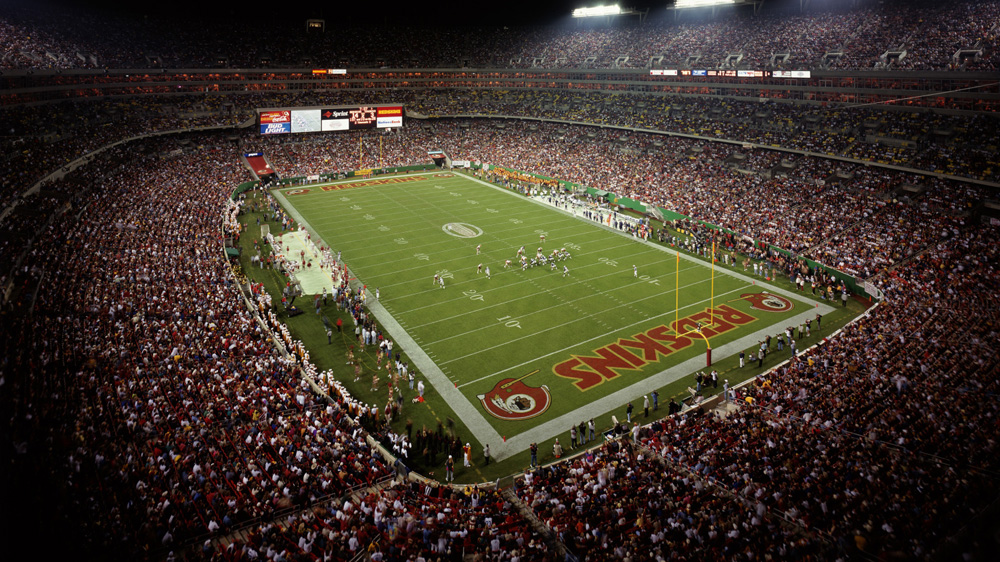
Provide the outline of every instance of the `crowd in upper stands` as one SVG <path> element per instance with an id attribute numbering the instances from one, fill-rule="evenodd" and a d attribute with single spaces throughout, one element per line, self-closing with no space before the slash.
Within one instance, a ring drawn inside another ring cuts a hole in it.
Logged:
<path id="1" fill-rule="evenodd" d="M 876 70 L 989 70 L 997 68 L 997 23 L 1000 19 L 1000 2 L 988 0 L 953 3 L 911 2 L 864 3 L 851 9 L 837 2 L 814 2 L 807 8 L 767 5 L 755 15 L 750 7 L 723 12 L 650 13 L 643 22 L 626 18 L 610 26 L 548 26 L 490 27 L 485 21 L 433 30 L 407 26 L 373 28 L 353 21 L 351 26 L 319 32 L 304 33 L 301 20 L 289 24 L 270 16 L 242 26 L 216 26 L 211 34 L 202 33 L 198 26 L 185 26 L 168 19 L 97 15 L 65 7 L 56 14 L 9 5 L 0 18 L 0 68 L 64 69 L 75 68 L 209 68 L 221 65 L 233 68 L 328 66 L 331 59 L 339 66 L 361 67 L 438 68 L 472 67 L 489 68 L 524 67 L 561 68 L 643 68 L 653 66 L 709 68 L 826 68 Z M 266 46 L 257 39 L 267 36 Z"/>
<path id="2" fill-rule="evenodd" d="M 922 112 L 880 112 L 870 108 L 831 111 L 780 104 L 675 96 L 642 98 L 602 94 L 557 95 L 551 92 L 467 90 L 456 95 L 441 89 L 433 90 L 346 92 L 317 92 L 311 95 L 262 93 L 237 96 L 203 95 L 179 97 L 139 96 L 118 100 L 12 107 L 0 112 L 0 128 L 13 133 L 0 140 L 9 172 L 0 179 L 0 210 L 9 206 L 34 183 L 76 159 L 123 138 L 173 130 L 204 127 L 231 127 L 252 121 L 255 107 L 359 103 L 404 103 L 407 108 L 428 115 L 501 115 L 566 120 L 603 125 L 638 128 L 783 147 L 996 182 L 1000 172 L 997 155 L 996 117 L 986 114 L 953 116 Z M 644 148 L 674 145 L 678 140 L 665 137 L 644 137 Z M 824 160 L 786 156 L 808 166 L 823 166 Z M 887 146 L 895 137 L 913 143 L 905 148 Z M 301 175 L 305 171 L 286 166 L 288 176 Z M 783 158 L 775 152 L 759 151 L 775 161 Z M 812 179 L 824 179 L 826 171 L 819 169 Z M 405 135 L 422 126 L 408 126 Z M 383 140 L 395 143 L 390 135 Z"/>

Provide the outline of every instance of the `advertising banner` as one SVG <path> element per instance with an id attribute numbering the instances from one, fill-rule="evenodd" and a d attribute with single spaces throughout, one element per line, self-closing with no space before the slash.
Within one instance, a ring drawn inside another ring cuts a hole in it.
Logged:
<path id="1" fill-rule="evenodd" d="M 291 123 L 260 123 L 260 133 L 263 135 L 291 133 Z"/>

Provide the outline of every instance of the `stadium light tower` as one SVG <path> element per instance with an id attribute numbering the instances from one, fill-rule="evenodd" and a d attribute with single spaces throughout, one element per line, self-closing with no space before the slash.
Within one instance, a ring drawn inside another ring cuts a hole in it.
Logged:
<path id="1" fill-rule="evenodd" d="M 611 18 L 621 16 L 638 16 L 640 21 L 643 22 L 649 10 L 637 10 L 633 8 L 623 8 L 619 5 L 614 5 L 605 5 L 589 7 L 583 7 L 572 10 L 572 18 L 592 18 L 603 17 L 610 21 Z"/>
<path id="2" fill-rule="evenodd" d="M 717 8 L 729 6 L 741 6 L 752 5 L 755 15 L 764 0 L 674 0 L 673 6 L 667 6 L 668 11 L 673 9 L 676 17 L 680 10 L 700 8 L 711 8 L 714 16 Z"/>
<path id="3" fill-rule="evenodd" d="M 735 4 L 737 0 L 675 0 L 674 8 L 679 9 L 701 7 L 730 4 Z"/>
<path id="4" fill-rule="evenodd" d="M 609 16 L 621 14 L 621 9 L 619 5 L 603 5 L 601 6 L 576 8 L 572 13 L 573 18 Z"/>

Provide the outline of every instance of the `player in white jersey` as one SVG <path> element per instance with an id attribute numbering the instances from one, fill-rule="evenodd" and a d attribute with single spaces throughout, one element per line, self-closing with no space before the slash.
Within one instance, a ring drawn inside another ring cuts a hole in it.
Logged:
<path id="1" fill-rule="evenodd" d="M 563 277 L 567 276 L 569 273 L 568 266 L 567 268 L 564 264 L 563 273 Z"/>
<path id="2" fill-rule="evenodd" d="M 488 279 L 491 279 L 491 275 L 489 266 L 486 266 L 485 271 L 485 273 Z"/>
<path id="3" fill-rule="evenodd" d="M 476 246 L 476 254 L 479 255 L 481 251 L 481 244 Z"/>
<path id="4" fill-rule="evenodd" d="M 633 273 L 635 278 L 639 277 L 638 276 L 637 271 L 637 266 L 635 265 L 633 265 Z"/>

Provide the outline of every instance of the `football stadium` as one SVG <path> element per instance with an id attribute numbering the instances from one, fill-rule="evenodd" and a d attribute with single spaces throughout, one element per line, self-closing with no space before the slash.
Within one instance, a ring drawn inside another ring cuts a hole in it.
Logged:
<path id="1" fill-rule="evenodd" d="M 660 3 L 485 6 L 403 6 L 368 22 L 318 3 L 292 1 L 278 15 L 184 4 L 125 7 L 112 3 L 11 2 L 0 7 L 0 121 L 7 172 L 0 183 L 2 289 L 3 521 L 10 544 L 21 543 L 42 559 L 201 561 L 995 560 L 1000 554 L 999 405 L 1000 319 L 1000 1 L 670 0 Z"/>

